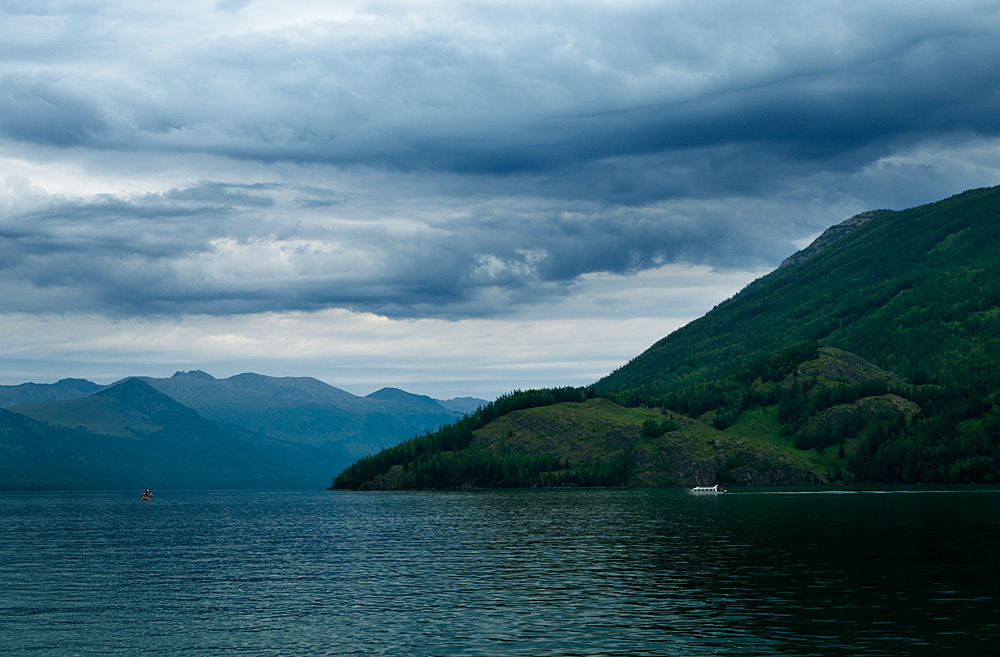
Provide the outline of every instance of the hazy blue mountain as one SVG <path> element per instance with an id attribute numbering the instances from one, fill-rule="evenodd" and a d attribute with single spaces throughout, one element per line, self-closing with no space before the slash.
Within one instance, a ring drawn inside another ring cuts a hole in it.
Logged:
<path id="1" fill-rule="evenodd" d="M 486 400 L 470 397 L 460 397 L 447 400 L 443 400 L 439 402 L 444 408 L 463 414 L 471 414 L 486 404 Z"/>
<path id="2" fill-rule="evenodd" d="M 155 387 L 172 396 L 192 398 L 196 395 L 207 395 L 220 399 L 237 400 L 258 397 L 289 404 L 302 403 L 331 404 L 349 408 L 358 404 L 359 397 L 311 377 L 274 377 L 251 373 L 244 373 L 221 380 L 199 370 L 187 372 L 178 372 L 168 379 L 141 377 Z"/>
<path id="3" fill-rule="evenodd" d="M 13 386 L 0 386 L 0 407 L 7 407 L 24 404 L 69 399 L 86 396 L 98 391 L 103 387 L 88 380 L 67 378 L 51 384 L 26 383 Z"/>
<path id="4" fill-rule="evenodd" d="M 335 469 L 344 467 L 357 458 L 449 423 L 485 404 L 485 400 L 468 397 L 443 401 L 393 388 L 386 388 L 365 397 L 355 395 L 310 377 L 274 377 L 248 372 L 220 380 L 200 370 L 178 372 L 168 378 L 137 377 L 177 402 L 194 409 L 207 419 L 281 440 L 322 448 Z M 27 404 L 78 399 L 91 395 L 105 387 L 83 379 L 65 379 L 54 384 L 27 383 L 16 386 L 0 386 L 0 407 L 11 408 Z M 59 410 L 68 423 L 78 407 L 71 404 Z"/>
<path id="5" fill-rule="evenodd" d="M 370 394 L 365 398 L 393 405 L 397 408 L 429 412 L 440 412 L 447 409 L 438 401 L 428 396 L 413 394 L 400 389 L 387 387 Z"/>
<path id="6" fill-rule="evenodd" d="M 446 407 L 432 398 L 395 389 L 384 389 L 363 398 L 309 377 L 273 377 L 250 373 L 219 379 L 200 371 L 175 373 L 172 377 L 162 379 L 143 377 L 143 381 L 168 396 L 196 410 L 206 418 L 286 441 L 321 447 L 341 453 L 340 468 L 345 467 L 355 459 L 454 421 L 466 412 Z M 481 400 L 473 400 L 477 405 L 486 403 Z"/>
<path id="7" fill-rule="evenodd" d="M 283 442 L 234 428 L 221 426 L 136 379 L 129 379 L 83 398 L 24 405 L 0 412 L 0 489 L 196 488 L 299 488 L 315 486 L 323 465 L 330 466 L 331 460 L 314 448 Z"/>
<path id="8" fill-rule="evenodd" d="M 442 409 L 460 415 L 470 414 L 487 403 L 485 400 L 471 397 L 463 397 L 446 400 L 441 400 L 422 395 L 418 395 L 396 388 L 387 387 L 370 394 L 366 398 L 395 404 L 400 408 L 406 408 L 433 413 L 439 413 Z"/>
<path id="9" fill-rule="evenodd" d="M 203 449 L 213 446 L 224 467 L 245 467 L 246 480 L 220 472 L 213 480 L 201 466 L 191 462 L 191 477 L 182 477 L 175 471 L 155 484 L 182 487 L 199 480 L 204 487 L 326 485 L 331 471 L 338 472 L 358 458 L 452 422 L 486 401 L 468 398 L 443 402 L 397 389 L 384 389 L 363 398 L 309 377 L 271 377 L 248 372 L 220 380 L 202 371 L 178 372 L 169 378 L 133 377 L 107 387 L 82 379 L 65 379 L 53 384 L 26 384 L 0 387 L 0 404 L 19 415 L 5 415 L 0 427 L 7 442 L 0 444 L 5 476 L 0 487 L 54 487 L 58 488 L 147 485 L 156 472 L 137 466 L 157 451 L 149 448 L 176 442 L 178 454 L 189 452 L 181 436 L 193 436 Z M 13 463 L 24 469 L 18 476 L 12 474 Z"/>
<path id="10" fill-rule="evenodd" d="M 0 490 L 64 490 L 137 488 L 146 486 L 146 479 L 133 470 L 132 462 L 143 462 L 138 442 L 130 439 L 99 436 L 85 432 L 50 426 L 5 409 L 0 409 Z"/>

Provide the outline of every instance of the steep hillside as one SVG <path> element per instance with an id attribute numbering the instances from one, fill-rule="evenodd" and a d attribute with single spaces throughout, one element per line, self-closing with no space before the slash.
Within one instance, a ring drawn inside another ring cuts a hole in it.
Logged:
<path id="1" fill-rule="evenodd" d="M 1000 188 L 972 190 L 940 202 L 900 212 L 880 211 L 862 214 L 826 232 L 814 244 L 703 317 L 678 330 L 587 390 L 518 392 L 476 413 L 466 422 L 358 462 L 334 480 L 334 488 L 703 483 L 734 481 L 746 483 L 820 481 L 930 482 L 992 482 L 1000 480 L 1000 216 Z M 607 437 L 581 418 L 595 413 L 613 424 L 622 444 L 612 450 Z M 585 402 L 599 396 L 619 406 Z M 573 459 L 573 455 L 591 454 L 592 464 Z M 658 411 L 667 418 L 659 423 L 647 414 Z M 718 451 L 705 453 L 698 440 Z M 545 407 L 568 401 L 557 410 Z"/>
<path id="2" fill-rule="evenodd" d="M 854 229 L 873 220 L 893 212 L 890 210 L 875 210 L 861 213 L 827 229 L 805 248 L 786 258 L 779 266 L 776 271 L 801 263 L 813 255 L 818 253 L 839 240 Z"/>
<path id="3" fill-rule="evenodd" d="M 881 213 L 793 265 L 776 270 L 703 317 L 670 334 L 626 365 L 595 384 L 599 391 L 644 399 L 682 392 L 684 388 L 724 374 L 765 353 L 796 341 L 807 340 L 841 348 L 918 383 L 951 384 L 990 377 L 1000 363 L 1000 275 L 1000 187 L 970 191 L 940 202 L 900 212 Z"/>

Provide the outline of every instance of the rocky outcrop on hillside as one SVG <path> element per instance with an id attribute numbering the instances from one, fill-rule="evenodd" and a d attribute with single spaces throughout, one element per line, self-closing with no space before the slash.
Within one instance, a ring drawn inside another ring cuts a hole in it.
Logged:
<path id="1" fill-rule="evenodd" d="M 825 483 L 817 474 L 794 463 L 790 459 L 773 456 L 752 448 L 743 440 L 718 439 L 713 442 L 713 454 L 694 454 L 681 434 L 675 432 L 652 444 L 643 445 L 629 454 L 631 485 L 642 486 L 681 486 L 712 485 L 718 483 L 752 486 L 787 485 L 807 485 Z"/>
<path id="2" fill-rule="evenodd" d="M 892 210 L 880 209 L 863 212 L 827 229 L 808 246 L 785 259 L 779 266 L 776 271 L 798 264 L 826 248 L 840 239 L 858 227 L 878 218 L 892 213 Z"/>
<path id="3" fill-rule="evenodd" d="M 882 421 L 890 420 L 900 415 L 910 418 L 920 413 L 920 406 L 893 393 L 879 396 L 866 397 L 851 403 L 837 405 L 819 412 L 807 420 L 795 433 L 796 444 L 805 445 L 831 445 L 839 437 L 846 439 L 855 437 L 864 427 Z"/>
<path id="4" fill-rule="evenodd" d="M 820 349 L 820 355 L 818 359 L 805 362 L 799 366 L 798 371 L 799 376 L 820 376 L 832 381 L 854 384 L 863 383 L 867 381 L 903 382 L 902 377 L 883 369 L 852 353 L 844 350 L 830 347 L 824 347 Z"/>

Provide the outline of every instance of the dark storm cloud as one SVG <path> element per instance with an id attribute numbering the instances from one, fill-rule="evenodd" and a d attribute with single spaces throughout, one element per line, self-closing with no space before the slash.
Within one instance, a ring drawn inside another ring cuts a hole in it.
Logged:
<path id="1" fill-rule="evenodd" d="M 341 307 L 399 317 L 482 317 L 562 294 L 589 274 L 631 274 L 677 262 L 727 269 L 759 269 L 779 263 L 796 241 L 855 211 L 926 201 L 930 190 L 992 175 L 996 165 L 909 162 L 904 155 L 929 143 L 938 151 L 989 148 L 1000 135 L 1000 7 L 992 3 L 857 6 L 853 3 L 527 3 L 444 3 L 420 13 L 388 3 L 365 4 L 353 14 L 315 16 L 310 5 L 290 2 L 287 13 L 309 15 L 293 25 L 274 3 L 224 0 L 163 10 L 81 3 L 5 4 L 0 14 L 0 146 L 95 167 L 91 174 L 125 177 L 151 163 L 171 172 L 217 167 L 206 180 L 151 194 L 53 196 L 23 202 L 15 194 L 0 222 L 0 283 L 7 289 L 0 310 L 72 309 L 122 315 L 287 311 Z"/>
<path id="2" fill-rule="evenodd" d="M 30 70 L 0 78 L 0 128 L 12 139 L 47 144 L 85 144 L 89 147 L 217 154 L 239 159 L 323 163 L 443 171 L 478 176 L 546 173 L 609 158 L 739 145 L 755 150 L 772 149 L 805 168 L 828 165 L 853 152 L 870 159 L 901 143 L 952 132 L 996 135 L 1000 130 L 1000 41 L 997 37 L 997 8 L 982 4 L 973 11 L 926 11 L 922 21 L 896 21 L 873 8 L 842 28 L 857 32 L 846 44 L 825 34 L 811 50 L 806 43 L 783 44 L 780 40 L 836 13 L 820 6 L 784 19 L 739 14 L 731 18 L 746 34 L 669 21 L 675 11 L 626 6 L 577 8 L 579 15 L 517 7 L 507 19 L 498 7 L 419 28 L 387 18 L 385 31 L 351 32 L 332 24 L 203 41 L 193 49 L 161 52 L 162 62 L 144 62 L 151 69 L 122 80 L 96 68 L 84 78 Z M 712 55 L 700 41 L 715 38 L 720 51 L 744 49 L 746 54 Z M 247 4 L 218 3 L 228 10 Z"/>
<path id="3" fill-rule="evenodd" d="M 952 131 L 996 135 L 1000 126 L 1000 41 L 993 32 L 977 35 L 939 35 L 897 45 L 897 49 L 872 54 L 872 60 L 845 63 L 841 68 L 802 70 L 789 61 L 778 79 L 747 79 L 705 90 L 692 99 L 581 116 L 567 115 L 552 109 L 541 116 L 516 111 L 497 120 L 488 102 L 468 109 L 468 115 L 432 114 L 427 125 L 407 126 L 403 136 L 386 129 L 366 137 L 362 145 L 340 151 L 336 142 L 346 140 L 330 125 L 331 141 L 314 144 L 315 129 L 299 130 L 299 143 L 307 145 L 302 156 L 338 161 L 367 161 L 390 167 L 433 168 L 472 174 L 497 174 L 545 171 L 611 157 L 684 150 L 695 147 L 747 144 L 755 150 L 777 148 L 791 160 L 830 160 L 858 150 L 876 154 L 901 139 L 911 141 Z M 532 80 L 507 80 L 509 98 L 500 99 L 500 111 L 516 106 L 515 99 Z M 615 97 L 598 99 L 602 105 L 617 105 Z M 257 156 L 272 157 L 266 147 Z M 249 154 L 235 149 L 231 155 Z"/>
<path id="4" fill-rule="evenodd" d="M 433 170 L 473 176 L 539 175 L 609 159 L 657 153 L 683 155 L 690 149 L 743 147 L 752 153 L 773 152 L 804 170 L 872 160 L 901 145 L 946 134 L 996 136 L 1000 131 L 1000 99 L 995 82 L 1000 76 L 1000 41 L 992 36 L 937 38 L 930 42 L 899 44 L 898 50 L 878 53 L 875 61 L 847 62 L 837 69 L 801 70 L 789 64 L 777 79 L 756 75 L 701 90 L 691 98 L 621 107 L 615 96 L 596 99 L 600 112 L 580 113 L 573 103 L 561 108 L 531 89 L 532 79 L 504 79 L 503 97 L 472 102 L 462 98 L 475 79 L 444 79 L 445 88 L 454 87 L 455 98 L 438 98 L 421 84 L 398 80 L 399 87 L 415 97 L 411 103 L 390 98 L 385 109 L 351 96 L 348 89 L 355 80 L 323 80 L 309 93 L 317 105 L 283 107 L 298 100 L 265 83 L 260 95 L 278 100 L 234 124 L 209 118 L 183 122 L 163 117 L 137 138 L 140 149 L 149 143 L 181 152 L 208 152 L 240 159 L 376 166 L 392 170 Z M 338 61 L 319 61 L 320 69 L 335 68 Z M 429 77 L 429 72 L 417 70 L 414 77 Z"/>

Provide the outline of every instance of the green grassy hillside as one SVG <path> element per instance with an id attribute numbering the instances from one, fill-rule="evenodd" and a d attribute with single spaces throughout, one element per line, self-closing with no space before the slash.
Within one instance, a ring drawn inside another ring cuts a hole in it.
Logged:
<path id="1" fill-rule="evenodd" d="M 765 375 L 753 379 L 754 406 L 739 413 L 734 421 L 719 422 L 725 409 L 712 409 L 693 417 L 657 407 L 626 407 L 586 390 L 537 391 L 513 394 L 505 401 L 519 408 L 492 409 L 492 419 L 475 415 L 460 426 L 419 437 L 354 464 L 335 479 L 334 488 L 410 488 L 574 486 L 688 486 L 721 483 L 748 485 L 793 485 L 842 482 L 852 478 L 853 458 L 866 438 L 865 430 L 910 420 L 921 408 L 909 397 L 918 397 L 922 390 L 842 349 L 796 348 L 768 355 L 756 365 Z M 786 363 L 789 350 L 801 357 Z M 781 360 L 782 368 L 766 369 Z M 573 395 L 574 401 L 558 401 Z"/>

